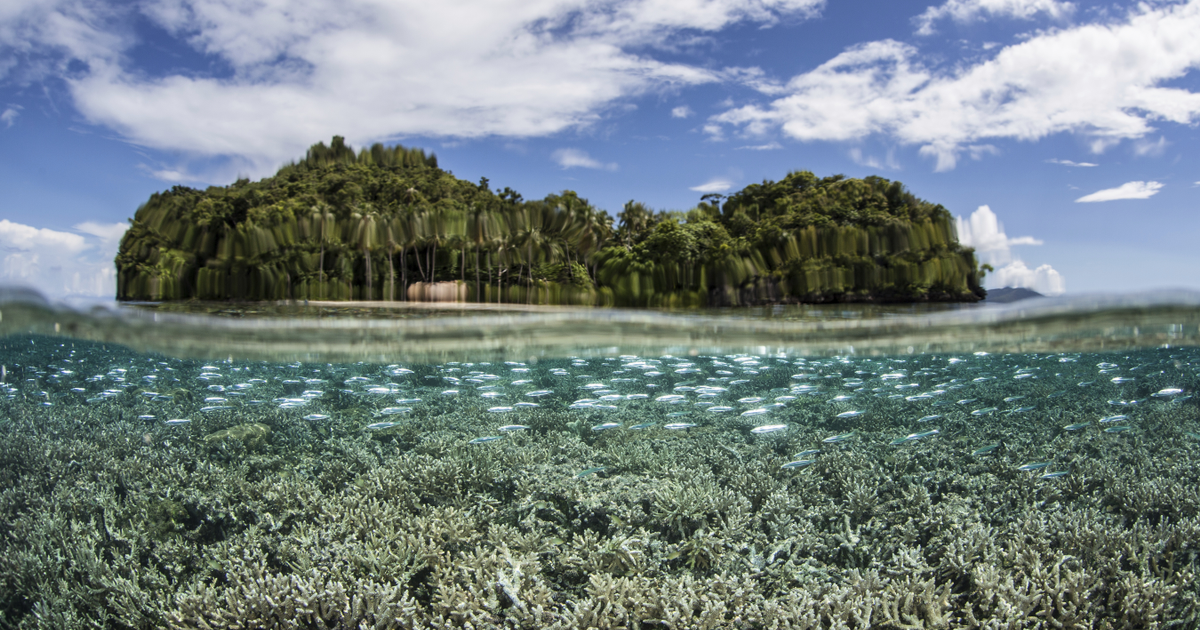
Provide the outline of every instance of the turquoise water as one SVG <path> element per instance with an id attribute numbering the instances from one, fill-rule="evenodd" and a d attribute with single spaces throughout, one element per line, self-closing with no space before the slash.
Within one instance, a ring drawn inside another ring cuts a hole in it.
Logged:
<path id="1" fill-rule="evenodd" d="M 1196 627 L 1200 515 L 1199 298 L 1181 293 L 1050 301 L 952 310 L 807 308 L 698 313 L 541 309 L 501 312 L 460 308 L 375 310 L 319 305 L 121 309 L 65 307 L 12 291 L 0 299 L 0 534 L 0 627 L 479 628 Z"/>

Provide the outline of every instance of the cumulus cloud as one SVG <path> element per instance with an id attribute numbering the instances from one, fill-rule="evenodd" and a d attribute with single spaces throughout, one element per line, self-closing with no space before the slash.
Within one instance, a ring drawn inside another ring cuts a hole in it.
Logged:
<path id="1" fill-rule="evenodd" d="M 1054 0 L 949 0 L 943 4 L 930 8 L 912 21 L 918 26 L 917 35 L 930 35 L 934 33 L 934 23 L 944 19 L 951 19 L 962 24 L 988 18 L 1004 17 L 1029 20 L 1042 14 L 1056 19 L 1065 17 L 1075 9 L 1073 3 Z"/>
<path id="2" fill-rule="evenodd" d="M 994 266 L 1006 264 L 1014 260 L 1011 247 L 1021 245 L 1042 245 L 1042 241 L 1030 236 L 1011 238 L 1007 236 L 997 216 L 987 205 L 982 205 L 967 219 L 956 217 L 956 226 L 960 243 L 966 246 L 974 248 L 980 261 Z"/>
<path id="3" fill-rule="evenodd" d="M 52 298 L 82 296 L 112 298 L 116 292 L 114 259 L 120 239 L 128 225 L 87 222 L 76 226 L 84 235 L 22 224 L 0 219 L 0 281 L 11 284 L 27 285 Z"/>
<path id="4" fill-rule="evenodd" d="M 671 116 L 674 118 L 679 118 L 683 119 L 688 117 L 694 114 L 693 109 L 686 105 L 676 107 L 671 110 Z"/>
<path id="5" fill-rule="evenodd" d="M 1098 202 L 1129 199 L 1146 199 L 1158 193 L 1164 184 L 1154 181 L 1132 181 L 1115 188 L 1105 189 L 1086 195 L 1075 200 L 1078 203 Z"/>
<path id="6" fill-rule="evenodd" d="M 1089 136 L 1094 150 L 1102 151 L 1118 141 L 1147 137 L 1159 122 L 1190 124 L 1200 117 L 1200 95 L 1172 83 L 1200 64 L 1200 2 L 1139 4 L 1123 20 L 1083 25 L 1038 33 L 1018 43 L 1004 47 L 987 60 L 928 66 L 915 47 L 890 39 L 853 46 L 809 72 L 795 76 L 783 86 L 784 96 L 763 92 L 772 101 L 729 109 L 710 118 L 706 130 L 719 134 L 727 127 L 753 137 L 777 130 L 800 141 L 848 141 L 883 133 L 904 144 L 920 145 L 922 154 L 936 159 L 936 170 L 952 170 L 964 152 L 982 156 L 991 139 L 1037 140 L 1051 134 L 1071 132 Z"/>
<path id="7" fill-rule="evenodd" d="M 552 154 L 552 159 L 564 169 L 575 168 L 584 168 L 616 171 L 619 165 L 615 163 L 603 163 L 591 157 L 584 151 L 577 149 L 559 149 Z"/>
<path id="8" fill-rule="evenodd" d="M 1011 263 L 998 269 L 987 278 L 989 284 L 994 288 L 1010 287 L 1031 289 L 1045 295 L 1058 295 L 1065 292 L 1065 280 L 1058 271 L 1045 264 L 1030 270 L 1022 260 L 1016 260 Z"/>
<path id="9" fill-rule="evenodd" d="M 688 188 L 690 190 L 707 194 L 723 192 L 732 188 L 733 182 L 725 178 L 715 178 L 703 184 Z"/>
<path id="10" fill-rule="evenodd" d="M 96 0 L 17 0 L 4 6 L 12 21 L 27 25 L 54 22 L 64 25 L 52 32 L 30 26 L 0 33 L 0 60 L 12 51 L 83 61 L 87 70 L 70 73 L 60 70 L 80 113 L 92 123 L 108 126 L 138 145 L 205 156 L 242 156 L 263 172 L 297 155 L 313 142 L 339 133 L 352 143 L 414 135 L 469 137 L 493 136 L 532 137 L 593 125 L 625 99 L 649 92 L 724 80 L 724 71 L 675 61 L 669 51 L 675 43 L 744 22 L 762 27 L 816 15 L 825 0 L 462 0 L 432 3 L 421 0 L 305 0 L 293 3 L 214 0 L 151 0 L 136 3 Z M 229 71 L 221 76 L 205 70 L 153 74 L 127 67 L 127 53 L 135 44 L 133 24 L 146 19 Z M 101 19 L 75 6 L 118 16 Z"/>
<path id="11" fill-rule="evenodd" d="M 1073 167 L 1095 167 L 1099 164 L 1087 162 L 1076 162 L 1069 160 L 1049 159 L 1045 162 L 1050 163 Z"/>
<path id="12" fill-rule="evenodd" d="M 956 224 L 959 240 L 963 245 L 975 248 L 979 262 L 992 265 L 996 270 L 986 277 L 987 284 L 993 288 L 1006 287 L 1018 287 L 1029 288 L 1047 295 L 1061 294 L 1065 289 L 1065 281 L 1060 274 L 1049 265 L 1042 265 L 1032 270 L 1012 251 L 1012 247 L 1024 245 L 1042 245 L 1043 241 L 1030 236 L 1009 238 L 994 212 L 986 205 L 980 207 L 968 218 L 956 217 Z"/>

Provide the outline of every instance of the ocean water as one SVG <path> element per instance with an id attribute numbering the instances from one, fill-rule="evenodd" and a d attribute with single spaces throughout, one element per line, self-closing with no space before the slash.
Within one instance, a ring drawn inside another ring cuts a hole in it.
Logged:
<path id="1" fill-rule="evenodd" d="M 343 305 L 64 306 L 9 289 L 0 304 L 0 628 L 1095 628 L 1198 627 L 1200 559 L 1200 294 L 1172 293 L 1027 301 L 1004 307 L 788 307 L 705 312 Z"/>

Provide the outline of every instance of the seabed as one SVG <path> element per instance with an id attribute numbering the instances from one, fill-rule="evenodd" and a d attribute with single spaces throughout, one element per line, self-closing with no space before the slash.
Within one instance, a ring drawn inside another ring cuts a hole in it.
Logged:
<path id="1" fill-rule="evenodd" d="M 779 355 L 615 356 L 533 361 L 450 361 L 429 364 L 209 362 L 138 353 L 117 346 L 31 334 L 0 338 L 5 373 L 0 422 L 0 628 L 1103 628 L 1198 627 L 1200 525 L 1200 409 L 1193 397 L 1200 357 L 1197 348 L 1022 354 L 952 353 L 878 357 L 803 357 Z"/>

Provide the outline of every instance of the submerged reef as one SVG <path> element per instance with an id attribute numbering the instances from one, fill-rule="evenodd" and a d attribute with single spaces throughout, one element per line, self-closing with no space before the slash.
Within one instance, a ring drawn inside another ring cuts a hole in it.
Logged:
<path id="1" fill-rule="evenodd" d="M 0 398 L 0 628 L 896 628 L 1192 628 L 1200 624 L 1200 409 L 1193 398 L 1200 352 L 1178 348 L 1121 354 L 912 355 L 892 358 L 700 357 L 614 357 L 517 363 L 420 365 L 213 363 L 136 354 L 118 347 L 42 337 L 0 338 L 7 375 Z"/>

